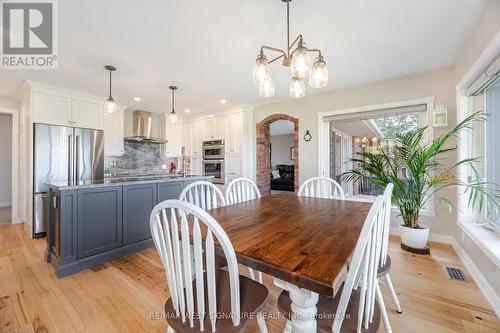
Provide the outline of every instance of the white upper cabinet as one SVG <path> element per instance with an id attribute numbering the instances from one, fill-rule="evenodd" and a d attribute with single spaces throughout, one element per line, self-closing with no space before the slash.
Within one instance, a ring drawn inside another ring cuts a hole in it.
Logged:
<path id="1" fill-rule="evenodd" d="M 173 124 L 168 121 L 166 121 L 164 137 L 167 141 L 164 145 L 164 150 L 165 156 L 171 156 L 176 157 L 181 156 L 184 136 L 183 133 L 183 125 L 181 122 Z M 184 153 L 188 154 L 187 151 Z"/>
<path id="2" fill-rule="evenodd" d="M 78 127 L 94 129 L 103 129 L 103 117 L 102 104 L 98 103 L 73 99 L 69 97 L 65 97 L 37 92 L 33 94 L 33 118 L 35 123 L 42 123 L 56 125 Z"/>
<path id="3" fill-rule="evenodd" d="M 242 149 L 243 127 L 244 118 L 242 113 L 236 113 L 225 117 L 224 121 L 226 130 L 225 139 L 225 144 L 226 154 L 241 154 Z"/>
<path id="4" fill-rule="evenodd" d="M 33 99 L 34 123 L 41 123 L 65 126 L 73 126 L 71 113 L 72 107 L 71 99 L 67 98 L 49 95 L 40 93 L 35 93 Z"/>
<path id="5" fill-rule="evenodd" d="M 72 116 L 73 126 L 78 127 L 96 129 L 103 129 L 103 104 L 92 103 L 83 101 L 74 100 L 72 103 Z"/>
<path id="6" fill-rule="evenodd" d="M 105 156 L 119 156 L 123 155 L 124 151 L 124 114 L 120 109 L 115 113 L 111 114 L 107 112 L 103 114 L 104 145 L 104 150 Z"/>

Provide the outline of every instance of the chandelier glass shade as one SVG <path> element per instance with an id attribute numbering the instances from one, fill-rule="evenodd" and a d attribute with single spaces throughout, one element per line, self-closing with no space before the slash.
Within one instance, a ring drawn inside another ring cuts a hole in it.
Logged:
<path id="1" fill-rule="evenodd" d="M 322 88 L 326 86 L 328 82 L 329 75 L 328 70 L 326 64 L 322 59 L 319 59 L 314 62 L 309 78 L 309 85 L 313 88 Z"/>
<path id="2" fill-rule="evenodd" d="M 286 3 L 287 25 L 287 47 L 283 49 L 262 45 L 254 66 L 253 73 L 253 81 L 254 85 L 259 87 L 259 95 L 262 97 L 271 97 L 275 95 L 275 84 L 271 76 L 270 64 L 281 59 L 283 66 L 290 67 L 291 81 L 289 91 L 290 98 L 300 98 L 305 96 L 305 81 L 308 77 L 309 86 L 313 88 L 322 88 L 327 86 L 329 78 L 328 70 L 320 49 L 308 49 L 301 34 L 290 44 L 290 30 L 289 5 L 292 0 L 280 0 Z M 263 51 L 275 52 L 277 55 L 273 58 L 268 59 Z M 316 59 L 313 63 L 312 54 L 318 54 Z"/>

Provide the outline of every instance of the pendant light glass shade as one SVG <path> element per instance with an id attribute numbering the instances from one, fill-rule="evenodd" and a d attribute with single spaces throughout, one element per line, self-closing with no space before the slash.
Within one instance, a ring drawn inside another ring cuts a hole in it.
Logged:
<path id="1" fill-rule="evenodd" d="M 112 72 L 116 71 L 116 67 L 115 67 L 111 65 L 106 65 L 104 68 L 109 71 L 109 95 L 105 102 L 103 107 L 105 112 L 109 113 L 111 114 L 116 112 L 117 108 L 117 106 L 112 96 Z"/>
<path id="2" fill-rule="evenodd" d="M 105 101 L 104 106 L 105 113 L 106 112 L 111 114 L 116 112 L 117 107 L 115 102 L 111 96 Z"/>
<path id="3" fill-rule="evenodd" d="M 267 58 L 263 55 L 260 55 L 257 59 L 254 67 L 253 74 L 253 81 L 254 85 L 259 86 L 261 86 L 264 80 L 271 75 L 271 72 L 269 67 Z"/>
<path id="4" fill-rule="evenodd" d="M 327 67 L 325 62 L 324 62 L 321 58 L 314 62 L 309 79 L 309 85 L 313 88 L 321 88 L 325 87 L 328 83 L 329 75 Z"/>
<path id="5" fill-rule="evenodd" d="M 275 95 L 275 84 L 271 77 L 269 76 L 264 79 L 259 87 L 259 93 L 261 97 L 271 97 Z"/>
<path id="6" fill-rule="evenodd" d="M 291 67 L 291 73 L 292 77 L 304 78 L 309 74 L 311 66 L 312 60 L 309 53 L 307 48 L 303 46 L 299 46 L 292 54 Z"/>
<path id="7" fill-rule="evenodd" d="M 291 98 L 297 98 L 295 99 L 301 98 L 305 96 L 305 86 L 303 78 L 293 77 L 290 85 L 289 94 Z"/>
<path id="8" fill-rule="evenodd" d="M 178 119 L 177 114 L 176 115 L 175 111 L 172 111 L 169 115 L 169 119 L 170 123 L 174 124 L 177 123 Z"/>

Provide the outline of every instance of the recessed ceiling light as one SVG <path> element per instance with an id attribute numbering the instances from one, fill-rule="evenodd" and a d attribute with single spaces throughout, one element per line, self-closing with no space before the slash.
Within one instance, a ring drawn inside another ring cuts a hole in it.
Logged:
<path id="1" fill-rule="evenodd" d="M 227 102 L 227 100 L 225 99 L 221 99 L 220 102 L 222 104 L 226 104 Z"/>
<path id="2" fill-rule="evenodd" d="M 191 110 L 189 109 L 185 109 L 186 114 L 187 113 L 191 112 Z"/>
<path id="3" fill-rule="evenodd" d="M 141 101 L 141 98 L 139 97 L 134 97 L 134 101 L 139 102 Z"/>
<path id="4" fill-rule="evenodd" d="M 216 116 L 214 114 L 210 114 L 209 117 L 212 118 Z"/>

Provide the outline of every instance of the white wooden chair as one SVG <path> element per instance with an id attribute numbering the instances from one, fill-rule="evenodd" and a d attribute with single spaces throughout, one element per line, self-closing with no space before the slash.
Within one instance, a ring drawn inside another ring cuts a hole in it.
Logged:
<path id="1" fill-rule="evenodd" d="M 380 262 L 377 274 L 378 279 L 384 279 L 389 289 L 393 301 L 396 307 L 397 313 L 401 314 L 402 312 L 400 304 L 389 274 L 391 269 L 391 259 L 388 253 L 388 248 L 390 229 L 390 225 L 391 209 L 392 203 L 391 199 L 394 185 L 389 183 L 383 193 L 383 201 L 384 219 L 382 235 L 382 240 Z M 385 329 L 386 328 L 387 333 L 392 331 L 390 323 L 387 316 L 383 316 Z M 383 306 L 385 311 L 385 306 L 382 302 L 381 306 Z"/>
<path id="2" fill-rule="evenodd" d="M 222 193 L 215 185 L 209 182 L 205 181 L 197 181 L 190 184 L 184 188 L 179 197 L 180 200 L 186 201 L 191 203 L 207 211 L 216 208 L 221 207 L 226 205 L 226 202 Z"/>
<path id="3" fill-rule="evenodd" d="M 330 178 L 324 177 L 314 177 L 305 181 L 300 187 L 298 193 L 299 196 L 312 197 L 322 198 L 337 199 L 344 199 L 345 197 L 344 192 L 341 186 L 334 180 Z"/>
<path id="4" fill-rule="evenodd" d="M 201 208 L 206 211 L 227 205 L 225 199 L 221 191 L 212 183 L 205 181 L 197 181 L 190 184 L 184 188 L 179 197 L 179 200 L 185 201 L 195 205 L 196 206 Z M 225 258 L 221 256 L 216 256 L 216 268 L 224 268 L 227 264 Z M 193 253 L 193 248 L 191 245 L 191 252 Z"/>
<path id="5" fill-rule="evenodd" d="M 384 316 L 382 307 L 380 305 L 383 301 L 378 283 L 377 274 L 381 254 L 383 225 L 384 221 L 383 197 L 379 195 L 370 209 L 353 252 L 346 279 L 341 290 L 333 297 L 320 295 L 317 307 L 317 316 L 323 319 L 317 321 L 317 332 L 361 332 L 365 333 L 377 332 L 380 322 L 380 315 Z M 287 291 L 283 291 L 278 300 L 278 307 L 287 319 L 291 319 L 291 301 Z M 288 320 L 284 332 L 290 332 L 291 324 Z M 334 318 L 332 327 L 332 321 L 323 318 Z M 377 301 L 379 307 L 374 306 Z"/>
<path id="6" fill-rule="evenodd" d="M 262 197 L 257 186 L 252 180 L 245 178 L 236 178 L 230 182 L 226 190 L 225 194 L 226 204 L 233 204 L 255 199 Z"/>
<path id="7" fill-rule="evenodd" d="M 260 191 L 256 185 L 252 180 L 245 178 L 237 178 L 230 182 L 226 190 L 225 194 L 226 202 L 228 205 L 256 199 L 261 197 Z M 256 280 L 254 271 L 252 268 L 248 268 L 249 276 L 254 280 Z M 262 273 L 257 271 L 257 281 L 262 283 Z"/>
<path id="8" fill-rule="evenodd" d="M 150 217 L 150 226 L 153 240 L 164 267 L 170 296 L 165 305 L 165 313 L 169 326 L 166 332 L 188 332 L 208 330 L 215 332 L 243 332 L 248 322 L 248 316 L 253 316 L 258 319 L 261 332 L 267 332 L 264 320 L 256 315 L 264 306 L 268 296 L 268 292 L 266 287 L 248 278 L 239 275 L 237 258 L 233 247 L 227 235 L 215 219 L 202 209 L 190 203 L 178 200 L 166 200 L 155 206 Z M 225 270 L 215 269 L 215 239 L 219 243 L 227 259 L 228 266 Z M 194 273 L 188 263 L 192 262 L 190 247 L 190 237 L 192 237 L 194 248 Z M 206 264 L 206 272 L 204 268 L 204 253 Z"/>

